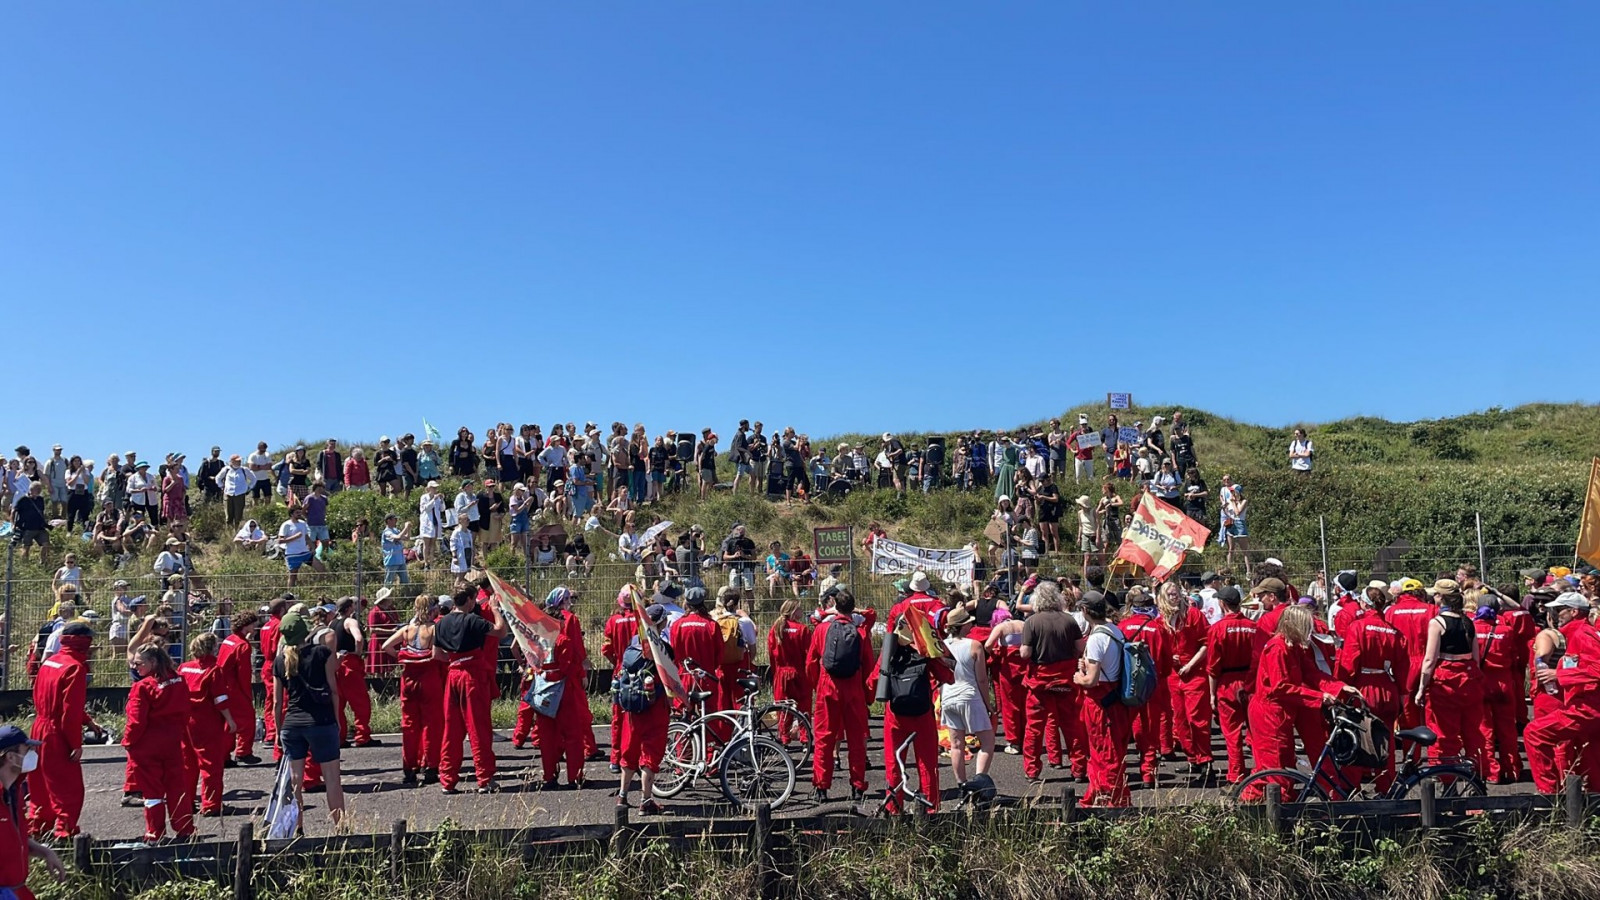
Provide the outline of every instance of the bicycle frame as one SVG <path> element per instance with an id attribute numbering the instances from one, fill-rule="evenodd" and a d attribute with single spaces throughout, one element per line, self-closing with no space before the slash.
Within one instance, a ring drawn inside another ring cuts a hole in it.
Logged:
<path id="1" fill-rule="evenodd" d="M 1349 800 L 1362 792 L 1364 781 L 1351 782 L 1345 775 L 1345 766 L 1332 759 L 1331 741 L 1327 741 L 1312 770 L 1306 789 L 1320 788 L 1331 797 L 1338 800 Z M 1411 758 L 1410 748 L 1403 750 L 1398 746 L 1391 748 L 1391 754 L 1403 754 L 1405 763 L 1397 768 L 1395 778 L 1388 789 L 1378 794 L 1376 798 L 1384 800 L 1399 799 L 1413 781 L 1442 766 L 1465 766 L 1476 772 L 1476 764 L 1468 757 L 1446 757 L 1435 763 L 1421 764 Z M 1306 797 L 1296 797 L 1295 802 L 1304 801 Z"/>
<path id="2" fill-rule="evenodd" d="M 920 774 L 914 766 L 908 769 L 906 758 L 909 749 L 913 763 L 916 757 L 914 743 L 919 732 L 912 732 L 896 749 L 894 757 L 900 778 L 899 793 L 921 807 L 932 810 L 933 804 L 921 790 Z M 875 810 L 874 815 L 887 815 L 891 803 L 895 798 L 895 793 L 886 790 L 883 798 Z"/>

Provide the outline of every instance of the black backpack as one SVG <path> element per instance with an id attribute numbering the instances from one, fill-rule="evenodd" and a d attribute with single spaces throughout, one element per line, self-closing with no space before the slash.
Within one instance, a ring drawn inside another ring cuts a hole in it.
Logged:
<path id="1" fill-rule="evenodd" d="M 861 641 L 860 633 L 849 618 L 835 618 L 828 626 L 820 661 L 822 667 L 828 674 L 837 678 L 852 677 L 860 671 Z"/>
<path id="2" fill-rule="evenodd" d="M 889 661 L 888 686 L 888 707 L 898 716 L 918 716 L 932 712 L 932 693 L 927 670 L 927 660 L 906 648 L 897 648 Z"/>
<path id="3" fill-rule="evenodd" d="M 617 706 L 624 712 L 639 713 L 646 711 L 655 701 L 660 685 L 647 685 L 647 680 L 654 676 L 654 666 L 652 660 L 644 656 L 641 647 L 635 644 L 628 647 L 623 654 L 620 670 L 614 679 L 612 689 Z"/>

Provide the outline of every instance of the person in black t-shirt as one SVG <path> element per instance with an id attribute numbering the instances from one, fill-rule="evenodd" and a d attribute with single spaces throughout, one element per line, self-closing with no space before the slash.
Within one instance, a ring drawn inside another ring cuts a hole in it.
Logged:
<path id="1" fill-rule="evenodd" d="M 29 487 L 29 493 L 16 501 L 12 514 L 13 527 L 16 534 L 14 540 L 21 544 L 24 560 L 28 559 L 32 546 L 37 544 L 40 550 L 40 565 L 48 564 L 48 521 L 46 517 L 46 502 L 43 495 L 43 482 L 35 480 Z"/>
<path id="2" fill-rule="evenodd" d="M 463 738 L 470 740 L 478 793 L 490 793 L 496 790 L 493 778 L 496 765 L 492 744 L 491 704 L 497 693 L 493 668 L 480 663 L 487 642 L 496 645 L 510 630 L 497 604 L 489 604 L 490 620 L 481 616 L 477 608 L 477 588 L 468 585 L 457 591 L 452 598 L 454 610 L 437 621 L 435 628 L 435 647 L 444 652 L 449 664 L 446 686 L 444 743 L 440 759 L 439 778 L 442 790 L 448 794 L 458 793 Z"/>
<path id="3" fill-rule="evenodd" d="M 273 664 L 278 749 L 289 758 L 298 801 L 303 789 L 308 756 L 320 769 L 320 777 L 326 785 L 326 804 L 331 818 L 336 824 L 342 819 L 344 808 L 340 770 L 340 740 L 337 711 L 340 702 L 336 670 L 336 633 L 325 629 L 315 641 L 310 636 L 311 629 L 302 611 L 291 610 L 278 625 L 279 648 Z"/>
<path id="4" fill-rule="evenodd" d="M 1053 482 L 1053 474 L 1047 471 L 1042 477 L 1040 485 L 1034 490 L 1037 506 L 1037 512 L 1042 534 L 1045 552 L 1059 552 L 1059 523 L 1062 516 L 1062 504 L 1060 490 Z"/>

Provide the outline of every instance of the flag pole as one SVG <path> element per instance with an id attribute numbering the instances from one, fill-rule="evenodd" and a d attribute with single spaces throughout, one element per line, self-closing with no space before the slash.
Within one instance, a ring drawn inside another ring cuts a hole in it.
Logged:
<path id="1" fill-rule="evenodd" d="M 1331 593 L 1332 576 L 1328 575 L 1329 568 L 1326 531 L 1325 516 L 1319 515 L 1319 526 L 1321 553 L 1325 595 Z"/>
<path id="2" fill-rule="evenodd" d="M 1481 512 L 1475 512 L 1476 535 L 1479 559 L 1479 576 L 1487 585 L 1489 577 L 1486 562 L 1486 556 L 1483 535 Z"/>

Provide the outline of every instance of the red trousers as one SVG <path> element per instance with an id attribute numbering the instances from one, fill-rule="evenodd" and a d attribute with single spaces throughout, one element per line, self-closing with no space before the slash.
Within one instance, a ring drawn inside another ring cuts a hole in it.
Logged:
<path id="1" fill-rule="evenodd" d="M 1170 698 L 1164 681 L 1158 681 L 1156 688 L 1149 700 L 1141 707 L 1130 709 L 1133 740 L 1142 778 L 1146 783 L 1154 783 L 1158 774 L 1162 749 L 1160 745 L 1162 719 L 1170 714 L 1168 708 Z"/>
<path id="2" fill-rule="evenodd" d="M 348 722 L 345 711 L 347 706 L 354 725 L 353 743 L 357 745 L 368 744 L 372 738 L 370 723 L 371 715 L 371 699 L 366 681 L 366 662 L 358 651 L 339 655 L 336 674 L 341 706 L 338 711 L 341 739 L 347 734 Z"/>
<path id="3" fill-rule="evenodd" d="M 670 704 L 663 700 L 656 700 L 646 711 L 639 713 L 619 713 L 620 722 L 613 720 L 618 727 L 620 746 L 613 748 L 617 764 L 627 769 L 642 769 L 657 773 L 664 753 L 670 719 Z"/>
<path id="4" fill-rule="evenodd" d="M 1425 717 L 1428 727 L 1436 733 L 1438 740 L 1428 751 L 1429 761 L 1437 763 L 1440 759 L 1465 755 L 1479 765 L 1479 771 L 1484 771 L 1482 724 L 1484 712 L 1484 695 L 1482 678 L 1478 669 L 1467 661 L 1443 660 L 1435 671 L 1426 696 Z"/>
<path id="5" fill-rule="evenodd" d="M 1033 689 L 1025 691 L 1025 721 L 1022 745 L 1024 772 L 1028 778 L 1038 778 L 1043 768 L 1042 753 L 1053 766 L 1062 764 L 1063 751 L 1061 735 L 1065 732 L 1068 736 L 1066 744 L 1075 771 L 1081 772 L 1087 769 L 1087 752 L 1083 745 L 1073 740 L 1072 733 L 1081 723 L 1076 689 L 1060 690 Z"/>
<path id="6" fill-rule="evenodd" d="M 264 740 L 267 746 L 273 747 L 273 758 L 276 762 L 280 755 L 276 745 L 275 700 L 275 682 L 270 661 L 261 668 L 261 675 L 265 689 L 265 702 L 262 715 L 264 723 Z M 254 734 L 253 722 L 250 731 Z"/>
<path id="7" fill-rule="evenodd" d="M 1183 748 L 1190 763 L 1209 764 L 1213 758 L 1211 747 L 1211 726 L 1212 712 L 1208 680 L 1198 665 L 1189 677 L 1180 677 L 1175 672 L 1167 679 L 1174 741 Z"/>
<path id="8" fill-rule="evenodd" d="M 1586 790 L 1592 791 L 1596 788 L 1597 771 L 1593 764 L 1600 755 L 1600 689 L 1589 689 L 1566 697 L 1560 707 L 1549 707 L 1537 714 L 1524 733 L 1524 745 L 1536 790 L 1548 794 L 1560 792 L 1567 768 L 1558 764 L 1558 757 L 1563 755 L 1569 767 L 1575 760 L 1587 783 Z"/>
<path id="9" fill-rule="evenodd" d="M 779 668 L 774 670 L 773 695 L 775 701 L 793 701 L 799 710 L 809 710 L 812 705 L 812 687 L 807 679 L 803 670 L 792 668 Z M 793 740 L 796 727 L 793 717 L 781 712 L 778 717 L 777 726 L 779 739 L 786 744 Z"/>
<path id="10" fill-rule="evenodd" d="M 1257 695 L 1250 704 L 1248 717 L 1251 748 L 1256 772 L 1272 769 L 1296 769 L 1294 733 L 1306 710 L 1299 706 L 1288 706 Z M 1313 762 L 1319 757 L 1326 738 L 1320 735 L 1315 742 L 1316 754 L 1311 754 L 1311 742 L 1307 742 L 1307 752 Z M 1258 795 L 1243 798 L 1247 800 L 1260 799 Z M 1287 790 L 1293 786 L 1286 783 L 1282 786 Z"/>
<path id="11" fill-rule="evenodd" d="M 561 760 L 565 757 L 568 782 L 575 783 L 583 780 L 584 751 L 584 733 L 593 731 L 587 724 L 593 720 L 587 709 L 587 697 L 580 677 L 568 677 L 555 716 L 536 715 L 536 738 L 541 760 L 544 781 L 556 781 Z"/>
<path id="12" fill-rule="evenodd" d="M 1507 669 L 1485 668 L 1483 672 L 1484 704 L 1480 728 L 1484 748 L 1483 755 L 1487 765 L 1483 773 L 1488 780 L 1520 780 L 1522 767 L 1518 744 L 1518 706 L 1522 705 L 1519 681 L 1520 672 Z"/>
<path id="13" fill-rule="evenodd" d="M 941 757 L 938 741 L 938 723 L 931 712 L 916 716 L 898 716 L 891 710 L 886 708 L 884 719 L 884 762 L 889 800 L 888 810 L 895 813 L 903 811 L 899 791 L 901 783 L 900 765 L 896 760 L 896 752 L 909 737 L 913 740 L 908 750 L 914 758 L 921 791 L 932 805 L 929 811 L 937 811 L 940 800 L 939 768 Z"/>
<path id="14" fill-rule="evenodd" d="M 1016 654 L 1014 650 L 1006 650 L 999 657 L 994 685 L 1000 708 L 1000 716 L 1006 742 L 1021 749 L 1026 739 L 1025 714 L 1027 691 L 1023 682 L 1026 672 L 1026 665 Z"/>
<path id="15" fill-rule="evenodd" d="M 486 787 L 495 775 L 496 763 L 492 743 L 491 705 L 495 691 L 494 677 L 484 670 L 471 658 L 449 668 L 444 691 L 444 736 L 440 754 L 439 777 L 441 787 L 452 790 L 458 782 L 463 757 L 462 740 L 469 740 L 477 785 Z"/>
<path id="16" fill-rule="evenodd" d="M 147 840 L 158 840 L 165 836 L 167 822 L 170 817 L 173 832 L 182 838 L 194 833 L 192 806 L 193 798 L 188 792 L 190 782 L 184 761 L 185 749 L 183 739 L 174 737 L 162 740 L 159 745 L 147 739 L 141 748 L 129 748 L 129 756 L 134 759 L 138 788 L 143 797 Z"/>
<path id="17" fill-rule="evenodd" d="M 1222 673 L 1217 679 L 1216 696 L 1216 708 L 1218 721 L 1225 740 L 1228 764 L 1227 779 L 1229 783 L 1235 783 L 1245 777 L 1245 728 L 1248 718 L 1249 697 L 1253 686 L 1252 675 L 1248 672 Z"/>
<path id="18" fill-rule="evenodd" d="M 202 813 L 222 810 L 223 776 L 232 738 L 219 723 L 201 724 L 191 721 L 188 733 L 188 740 L 184 745 L 184 763 L 187 774 L 186 794 L 191 798 L 198 793 Z"/>
<path id="19" fill-rule="evenodd" d="M 843 738 L 847 743 L 849 781 L 852 789 L 866 790 L 866 766 L 868 715 L 863 688 L 852 685 L 843 691 L 828 690 L 825 681 L 825 689 L 816 696 L 814 711 L 814 725 L 816 732 L 816 749 L 813 761 L 813 784 L 816 790 L 826 791 L 831 787 L 838 745 Z"/>
<path id="20" fill-rule="evenodd" d="M 38 768 L 27 776 L 29 807 L 28 814 L 30 830 L 34 836 L 69 838 L 77 834 L 85 793 L 81 762 L 72 760 L 65 738 L 55 733 L 45 732 L 34 738 L 43 741 L 38 749 L 39 759 Z"/>
<path id="21" fill-rule="evenodd" d="M 1080 706 L 1088 747 L 1088 786 L 1079 806 L 1128 806 L 1130 801 L 1126 778 L 1126 754 L 1132 728 L 1128 708 L 1112 697 L 1114 685 L 1102 683 L 1084 691 L 1080 698 Z"/>
<path id="22" fill-rule="evenodd" d="M 1386 725 L 1392 734 L 1398 727 L 1398 720 L 1403 706 L 1400 689 L 1392 676 L 1386 673 L 1357 674 L 1352 677 L 1352 684 L 1359 689 L 1370 712 Z M 1374 779 L 1375 787 L 1381 791 L 1387 790 L 1393 782 L 1396 774 L 1392 741 L 1387 763 Z"/>
<path id="23" fill-rule="evenodd" d="M 244 757 L 253 755 L 255 744 L 257 715 L 252 693 L 240 695 L 229 693 L 228 707 L 234 720 L 237 730 L 236 734 L 229 736 L 233 755 L 237 757 Z"/>
<path id="24" fill-rule="evenodd" d="M 438 770 L 444 734 L 444 720 L 440 713 L 443 708 L 446 674 L 444 664 L 436 662 L 404 665 L 401 669 L 399 696 L 401 716 L 402 762 L 404 770 L 413 771 L 424 768 Z"/>

